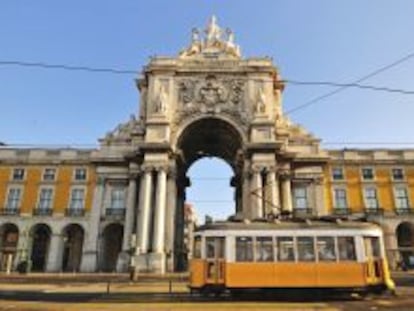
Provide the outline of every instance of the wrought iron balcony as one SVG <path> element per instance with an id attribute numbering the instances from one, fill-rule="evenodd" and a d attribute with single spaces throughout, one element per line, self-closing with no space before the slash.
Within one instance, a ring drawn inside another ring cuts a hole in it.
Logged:
<path id="1" fill-rule="evenodd" d="M 395 209 L 395 213 L 398 215 L 409 215 L 414 214 L 414 210 L 410 207 L 405 207 L 407 208 L 397 208 Z"/>
<path id="2" fill-rule="evenodd" d="M 333 210 L 333 214 L 336 215 L 351 215 L 352 213 L 351 209 L 349 208 L 334 208 Z"/>
<path id="3" fill-rule="evenodd" d="M 8 216 L 19 215 L 20 213 L 20 209 L 18 208 L 5 207 L 5 208 L 0 209 L 0 215 L 4 216 Z"/>
<path id="4" fill-rule="evenodd" d="M 36 216 L 51 216 L 53 213 L 53 209 L 51 208 L 35 208 L 33 211 L 33 215 Z"/>
<path id="5" fill-rule="evenodd" d="M 384 214 L 384 210 L 385 209 L 377 207 L 379 208 L 365 208 L 365 214 L 368 215 L 372 215 L 383 216 Z"/>
<path id="6" fill-rule="evenodd" d="M 124 216 L 126 211 L 126 209 L 124 208 L 106 208 L 105 213 L 106 216 Z"/>
<path id="7" fill-rule="evenodd" d="M 294 208 L 293 211 L 293 216 L 296 217 L 308 217 L 313 216 L 313 209 L 311 208 Z"/>
<path id="8" fill-rule="evenodd" d="M 65 210 L 65 214 L 66 216 L 77 217 L 81 217 L 85 215 L 85 210 L 82 208 L 68 208 Z"/>

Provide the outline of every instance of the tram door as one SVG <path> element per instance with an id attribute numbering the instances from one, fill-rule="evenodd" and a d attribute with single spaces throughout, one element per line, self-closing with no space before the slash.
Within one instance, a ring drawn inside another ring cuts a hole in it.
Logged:
<path id="1" fill-rule="evenodd" d="M 382 275 L 381 274 L 382 269 L 381 268 L 381 261 L 380 242 L 378 237 L 364 237 L 364 242 L 367 265 L 366 274 L 368 284 L 374 284 L 378 283 L 381 279 Z"/>
<path id="2" fill-rule="evenodd" d="M 206 284 L 224 284 L 224 278 L 225 256 L 225 237 L 206 237 L 206 261 L 207 267 L 206 271 L 207 275 L 206 276 Z"/>

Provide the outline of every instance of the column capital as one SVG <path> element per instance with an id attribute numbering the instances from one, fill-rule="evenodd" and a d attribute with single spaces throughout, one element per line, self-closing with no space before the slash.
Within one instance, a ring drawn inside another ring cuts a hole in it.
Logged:
<path id="1" fill-rule="evenodd" d="M 155 170 L 158 172 L 162 171 L 166 173 L 168 173 L 169 169 L 169 168 L 168 164 L 161 164 L 163 165 L 159 165 L 155 166 Z"/>
<path id="2" fill-rule="evenodd" d="M 292 172 L 288 169 L 280 169 L 276 172 L 278 173 L 278 177 L 282 180 L 291 180 L 292 178 Z"/>
<path id="3" fill-rule="evenodd" d="M 141 173 L 146 174 L 144 173 L 149 173 L 153 171 L 154 171 L 155 167 L 153 165 L 145 164 L 141 166 Z"/>

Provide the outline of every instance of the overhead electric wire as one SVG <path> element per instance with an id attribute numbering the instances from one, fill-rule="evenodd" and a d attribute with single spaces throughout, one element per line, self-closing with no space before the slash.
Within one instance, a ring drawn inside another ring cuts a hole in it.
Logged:
<path id="1" fill-rule="evenodd" d="M 339 87 L 338 89 L 329 92 L 316 97 L 308 101 L 285 112 L 286 115 L 291 114 L 295 112 L 303 109 L 320 101 L 321 100 L 334 95 L 350 87 L 349 85 L 357 84 L 379 74 L 404 62 L 414 57 L 414 53 L 411 53 L 393 62 L 374 71 L 352 82 Z"/>
<path id="2" fill-rule="evenodd" d="M 325 94 L 285 112 L 285 114 L 289 114 L 306 107 L 320 100 L 337 93 L 347 88 L 354 87 L 352 88 L 368 89 L 376 91 L 381 91 L 393 93 L 398 93 L 408 95 L 414 95 L 414 90 L 396 89 L 382 86 L 364 85 L 358 83 L 391 68 L 405 61 L 414 56 L 414 53 L 412 53 L 361 78 L 351 83 L 340 83 L 328 81 L 305 81 L 286 79 L 277 82 L 298 85 L 316 85 L 335 86 L 340 88 Z M 74 71 L 83 71 L 97 73 L 124 74 L 137 74 L 136 70 L 121 69 L 113 68 L 98 68 L 87 66 L 78 66 L 63 64 L 52 64 L 41 62 L 31 62 L 11 60 L 3 61 L 0 60 L 0 65 L 10 65 L 26 67 L 34 67 L 46 69 L 58 69 Z"/>
<path id="3" fill-rule="evenodd" d="M 95 68 L 87 66 L 77 66 L 62 64 L 52 64 L 40 62 L 36 62 L 14 61 L 0 61 L 0 65 L 11 65 L 25 67 L 34 67 L 48 69 L 60 69 L 74 71 L 82 71 L 99 73 L 99 72 L 103 73 L 122 74 L 137 74 L 137 70 L 128 70 L 109 68 Z"/>

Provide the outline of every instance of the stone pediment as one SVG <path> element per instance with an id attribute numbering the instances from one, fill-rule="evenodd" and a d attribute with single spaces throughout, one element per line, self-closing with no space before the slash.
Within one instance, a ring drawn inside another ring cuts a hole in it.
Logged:
<path id="1" fill-rule="evenodd" d="M 131 114 L 130 119 L 124 123 L 120 123 L 116 128 L 111 131 L 107 132 L 104 138 L 100 139 L 100 143 L 103 145 L 107 145 L 123 143 L 130 143 L 134 139 L 141 137 L 143 137 L 144 133 L 144 128 L 139 120 L 136 119 L 135 115 Z"/>
<path id="2" fill-rule="evenodd" d="M 234 43 L 234 33 L 229 29 L 224 30 L 218 26 L 216 17 L 212 16 L 204 32 L 205 36 L 202 36 L 202 31 L 196 28 L 192 29 L 192 38 L 190 46 L 179 53 L 179 58 L 184 59 L 198 59 L 203 58 L 207 59 L 216 58 L 230 58 L 237 59 L 241 58 L 240 47 Z"/>

